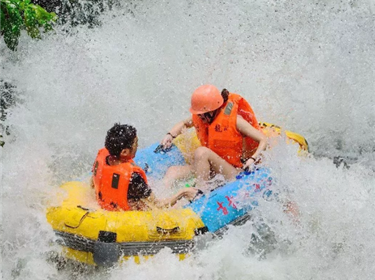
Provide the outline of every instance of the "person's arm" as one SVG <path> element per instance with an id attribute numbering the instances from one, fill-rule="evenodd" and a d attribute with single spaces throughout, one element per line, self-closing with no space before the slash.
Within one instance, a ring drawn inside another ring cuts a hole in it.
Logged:
<path id="1" fill-rule="evenodd" d="M 171 130 L 167 133 L 161 142 L 164 148 L 169 148 L 171 145 L 174 138 L 175 138 L 182 133 L 182 131 L 193 126 L 192 118 L 191 117 L 183 121 L 181 121 L 174 125 Z"/>
<path id="2" fill-rule="evenodd" d="M 139 173 L 135 172 L 133 172 L 131 179 L 129 183 L 127 196 L 128 200 L 136 200 L 148 198 L 152 193 L 152 190 Z"/>
<path id="3" fill-rule="evenodd" d="M 255 163 L 255 159 L 257 159 L 260 155 L 262 151 L 266 149 L 267 145 L 267 138 L 263 133 L 256 129 L 240 116 L 237 116 L 237 130 L 245 136 L 247 136 L 260 143 L 259 144 L 258 147 L 256 151 L 252 156 L 252 158 L 248 159 L 245 164 L 244 163 L 243 169 L 245 169 Z"/>
<path id="4" fill-rule="evenodd" d="M 129 185 L 128 192 L 128 199 L 136 200 L 140 200 L 150 208 L 161 208 L 173 206 L 176 202 L 182 198 L 185 198 L 189 200 L 193 200 L 199 191 L 200 190 L 193 188 L 185 188 L 181 190 L 176 194 L 170 198 L 162 199 L 157 199 L 146 182 L 143 179 L 140 174 L 134 172 L 132 175 L 131 181 Z"/>
<path id="5" fill-rule="evenodd" d="M 199 190 L 195 188 L 186 188 L 179 190 L 178 193 L 169 198 L 161 199 L 156 198 L 154 194 L 152 192 L 151 195 L 147 198 L 142 200 L 151 208 L 163 208 L 170 207 L 176 204 L 179 199 L 185 198 L 189 200 L 193 200 L 196 196 L 198 194 Z"/>

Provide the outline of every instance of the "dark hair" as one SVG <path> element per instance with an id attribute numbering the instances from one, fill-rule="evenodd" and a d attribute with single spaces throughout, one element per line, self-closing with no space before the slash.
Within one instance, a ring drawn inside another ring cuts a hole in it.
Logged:
<path id="1" fill-rule="evenodd" d="M 228 90 L 224 88 L 221 93 L 222 98 L 223 96 L 224 102 L 224 103 L 227 102 L 229 95 L 230 94 Z"/>
<path id="2" fill-rule="evenodd" d="M 116 123 L 112 128 L 107 131 L 107 135 L 105 141 L 105 147 L 109 152 L 112 156 L 119 157 L 120 154 L 122 150 L 127 148 L 131 148 L 134 143 L 135 139 L 137 136 L 137 132 L 135 128 L 133 126 L 124 124 L 125 125 L 122 125 L 118 123 Z"/>

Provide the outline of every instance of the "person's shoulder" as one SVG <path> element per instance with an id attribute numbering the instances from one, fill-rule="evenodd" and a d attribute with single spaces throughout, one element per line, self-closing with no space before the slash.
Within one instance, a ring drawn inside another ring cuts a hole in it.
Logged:
<path id="1" fill-rule="evenodd" d="M 105 157 L 109 156 L 109 151 L 104 147 L 100 149 L 99 150 L 97 154 L 97 156 L 100 156 Z"/>
<path id="2" fill-rule="evenodd" d="M 242 98 L 242 96 L 240 94 L 232 92 L 230 92 L 229 95 L 230 97 L 235 98 Z"/>
<path id="3" fill-rule="evenodd" d="M 109 154 L 108 150 L 104 147 L 100 148 L 102 149 L 99 149 L 98 153 L 108 153 Z"/>
<path id="4" fill-rule="evenodd" d="M 240 95 L 236 93 L 230 93 L 228 99 L 234 102 L 238 102 L 236 103 L 242 102 L 240 101 L 245 99 Z"/>

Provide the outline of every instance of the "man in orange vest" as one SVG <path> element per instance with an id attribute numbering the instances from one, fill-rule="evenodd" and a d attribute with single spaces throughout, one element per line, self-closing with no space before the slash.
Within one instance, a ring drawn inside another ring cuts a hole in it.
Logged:
<path id="1" fill-rule="evenodd" d="M 225 88 L 221 93 L 214 85 L 204 85 L 197 88 L 192 95 L 190 112 L 193 113 L 191 117 L 176 124 L 167 134 L 161 142 L 165 149 L 169 147 L 174 139 L 186 129 L 194 126 L 196 130 L 198 138 L 202 146 L 196 149 L 192 165 L 171 167 L 168 171 L 164 180 L 167 185 L 171 185 L 175 179 L 179 178 L 186 177 L 193 171 L 197 177 L 197 186 L 204 189 L 207 181 L 215 174 L 222 174 L 226 180 L 232 180 L 242 169 L 251 169 L 259 159 L 260 153 L 267 147 L 267 137 L 260 131 L 258 122 L 252 109 L 246 100 L 239 95 L 234 93 L 229 93 Z"/>
<path id="2" fill-rule="evenodd" d="M 166 199 L 157 199 L 148 185 L 145 172 L 132 161 L 137 151 L 138 141 L 136 130 L 133 126 L 116 124 L 108 132 L 105 141 L 105 147 L 99 151 L 93 166 L 92 186 L 95 188 L 96 197 L 98 202 L 102 208 L 110 211 L 147 210 L 166 207 L 174 205 L 180 198 L 193 199 L 196 195 L 198 190 L 194 188 L 180 190 L 176 195 Z"/>

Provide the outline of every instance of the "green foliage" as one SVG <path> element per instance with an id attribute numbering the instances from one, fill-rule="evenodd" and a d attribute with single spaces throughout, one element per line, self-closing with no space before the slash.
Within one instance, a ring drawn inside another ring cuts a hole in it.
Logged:
<path id="1" fill-rule="evenodd" d="M 39 28 L 44 28 L 44 32 L 52 29 L 52 25 L 56 20 L 56 14 L 47 12 L 47 11 L 38 5 L 30 3 L 30 0 L 0 0 L 1 28 L 1 35 L 4 36 L 4 40 L 9 49 L 16 50 L 18 44 L 18 40 L 22 30 L 25 29 L 30 37 L 40 39 L 41 35 Z"/>

